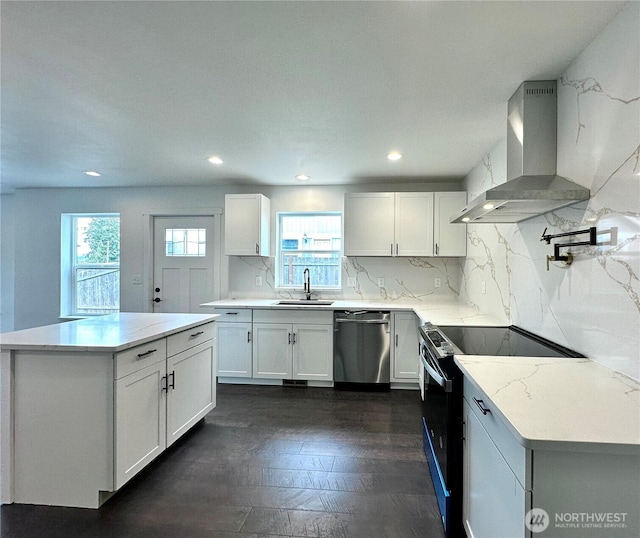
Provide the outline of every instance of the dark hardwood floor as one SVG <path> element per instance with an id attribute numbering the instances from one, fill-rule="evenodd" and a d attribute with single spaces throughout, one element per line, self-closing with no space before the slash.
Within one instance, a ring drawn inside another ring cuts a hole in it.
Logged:
<path id="1" fill-rule="evenodd" d="M 0 537 L 212 537 L 229 538 L 283 536 L 343 538 L 443 537 L 443 530 L 421 445 L 419 394 L 415 391 L 356 392 L 314 388 L 296 388 L 237 385 L 218 385 L 218 406 L 203 421 L 98 510 L 24 505 L 4 505 L 0 513 Z"/>

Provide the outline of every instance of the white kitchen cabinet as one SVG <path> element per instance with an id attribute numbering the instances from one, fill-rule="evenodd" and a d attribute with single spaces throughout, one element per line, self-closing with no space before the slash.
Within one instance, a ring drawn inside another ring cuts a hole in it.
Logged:
<path id="1" fill-rule="evenodd" d="M 225 237 L 225 254 L 240 256 L 269 256 L 270 244 L 270 199 L 261 194 L 226 194 L 225 199 L 225 213 L 224 217 Z"/>
<path id="2" fill-rule="evenodd" d="M 293 329 L 290 324 L 276 323 L 254 323 L 253 330 L 254 330 L 253 351 L 254 360 L 253 369 L 253 377 L 261 378 L 291 379 L 293 371 L 292 358 L 292 335 Z"/>
<path id="3" fill-rule="evenodd" d="M 214 344 L 215 332 L 214 323 L 210 323 L 116 354 L 115 409 L 115 489 L 119 488 L 215 407 L 215 359 Z"/>
<path id="4" fill-rule="evenodd" d="M 215 382 L 214 319 L 211 315 L 185 314 L 121 313 L 2 334 L 2 379 L 12 379 L 3 400 L 6 417 L 7 452 L 3 452 L 3 502 L 90 508 L 97 508 L 179 436 L 215 406 Z"/>
<path id="5" fill-rule="evenodd" d="M 405 383 L 419 380 L 420 364 L 418 345 L 418 319 L 414 312 L 394 312 L 392 315 L 393 322 L 392 365 L 392 372 L 391 381 Z"/>
<path id="6" fill-rule="evenodd" d="M 527 527 L 525 517 L 532 508 L 542 510 L 548 526 L 540 536 L 556 538 L 565 537 L 618 537 L 637 536 L 640 529 L 637 508 L 640 504 L 640 491 L 637 484 L 640 473 L 640 461 L 637 448 L 605 443 L 584 446 L 579 443 L 548 441 L 539 448 L 531 449 L 522 445 L 515 436 L 498 408 L 487 395 L 465 377 L 464 384 L 463 521 L 466 534 L 478 538 L 502 536 L 534 538 L 542 529 L 532 533 Z M 621 524 L 605 528 L 604 523 Z M 598 517 L 609 518 L 604 520 L 592 519 Z"/>
<path id="7" fill-rule="evenodd" d="M 457 214 L 466 203 L 467 199 L 467 192 L 436 192 L 434 195 L 434 255 L 441 257 L 449 257 L 466 256 L 466 246 L 467 242 L 466 231 L 466 224 L 462 223 L 450 223 L 450 217 Z"/>
<path id="8" fill-rule="evenodd" d="M 116 469 L 115 474 L 117 490 L 162 452 L 166 447 L 166 361 L 163 360 L 117 380 L 115 385 L 116 403 L 115 452 Z"/>
<path id="9" fill-rule="evenodd" d="M 346 193 L 344 204 L 344 252 L 346 256 L 392 256 L 395 242 L 395 193 Z"/>
<path id="10" fill-rule="evenodd" d="M 399 192 L 395 193 L 345 193 L 344 214 L 344 251 L 346 256 L 420 256 L 424 257 L 439 256 L 466 256 L 466 225 L 449 224 L 448 219 L 454 207 L 456 212 L 466 198 L 465 192 L 440 193 L 424 192 Z"/>
<path id="11" fill-rule="evenodd" d="M 252 378 L 252 309 L 237 309 L 217 308 L 213 311 L 220 316 L 216 321 L 216 334 L 218 374 L 219 382 L 227 378 Z"/>
<path id="12" fill-rule="evenodd" d="M 525 536 L 525 515 L 530 505 L 530 497 L 517 479 L 498 448 L 494 443 L 467 402 L 465 400 L 463 411 L 465 430 L 464 440 L 463 517 L 465 530 L 469 536 L 489 538 L 499 536 L 507 536 L 512 537 Z"/>
<path id="13" fill-rule="evenodd" d="M 333 315 L 331 311 L 301 312 L 297 310 L 255 310 L 253 328 L 253 377 L 269 379 L 291 379 L 313 381 L 333 381 Z"/>
<path id="14" fill-rule="evenodd" d="M 433 214 L 434 194 L 429 192 L 400 192 L 395 194 L 395 256 L 432 256 L 434 247 L 433 238 Z"/>

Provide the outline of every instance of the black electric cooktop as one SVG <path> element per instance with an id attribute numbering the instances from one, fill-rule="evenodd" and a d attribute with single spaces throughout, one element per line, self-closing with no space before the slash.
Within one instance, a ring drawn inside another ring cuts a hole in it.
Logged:
<path id="1" fill-rule="evenodd" d="M 584 357 L 583 355 L 515 326 L 501 327 L 467 326 L 441 326 L 437 328 L 457 347 L 460 353 L 468 355 L 515 356 L 548 357 Z"/>

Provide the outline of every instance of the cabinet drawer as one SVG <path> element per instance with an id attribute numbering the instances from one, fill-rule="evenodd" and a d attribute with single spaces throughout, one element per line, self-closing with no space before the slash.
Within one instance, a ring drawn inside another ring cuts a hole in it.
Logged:
<path id="1" fill-rule="evenodd" d="M 167 337 L 167 356 L 172 356 L 183 351 L 215 337 L 215 322 L 211 322 L 206 324 L 195 327 Z"/>
<path id="2" fill-rule="evenodd" d="M 166 359 L 167 355 L 166 339 L 162 338 L 127 350 L 116 354 L 116 379 L 118 379 Z"/>
<path id="3" fill-rule="evenodd" d="M 252 322 L 252 309 L 246 308 L 215 308 L 213 313 L 220 316 L 220 317 L 216 319 L 216 322 Z"/>
<path id="4" fill-rule="evenodd" d="M 530 451 L 521 446 L 498 415 L 494 412 L 496 407 L 489 397 L 477 388 L 465 378 L 464 383 L 464 397 L 470 408 L 481 424 L 522 486 L 526 489 L 531 488 L 529 471 Z M 482 413 L 480 406 L 489 411 L 485 414 Z"/>

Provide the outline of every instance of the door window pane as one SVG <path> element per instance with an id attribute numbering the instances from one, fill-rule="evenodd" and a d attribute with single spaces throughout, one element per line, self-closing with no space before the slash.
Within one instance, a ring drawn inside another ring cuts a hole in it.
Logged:
<path id="1" fill-rule="evenodd" d="M 165 250 L 166 256 L 191 256 L 204 257 L 206 254 L 206 229 L 202 228 L 192 228 L 188 229 L 165 229 Z"/>

